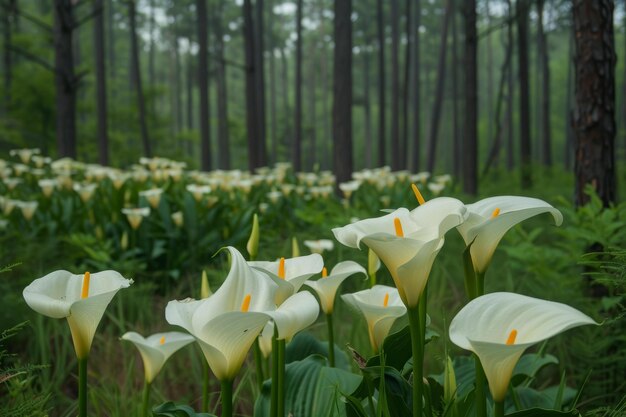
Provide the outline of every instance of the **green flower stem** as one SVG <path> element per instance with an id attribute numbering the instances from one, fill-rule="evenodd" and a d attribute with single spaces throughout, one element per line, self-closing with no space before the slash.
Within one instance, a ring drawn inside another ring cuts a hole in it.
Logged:
<path id="1" fill-rule="evenodd" d="M 151 387 L 151 383 L 147 381 L 145 381 L 144 389 L 142 399 L 142 417 L 148 417 L 149 415 L 149 403 Z"/>
<path id="2" fill-rule="evenodd" d="M 463 253 L 463 262 L 465 281 L 465 288 L 468 298 L 471 300 L 477 297 L 476 290 L 477 287 L 476 282 L 476 276 L 471 258 L 470 247 L 467 247 Z"/>
<path id="3" fill-rule="evenodd" d="M 88 357 L 78 359 L 79 373 L 79 384 L 78 388 L 79 400 L 79 417 L 87 417 L 87 367 Z"/>
<path id="4" fill-rule="evenodd" d="M 285 339 L 277 340 L 278 354 L 278 386 L 277 417 L 284 417 L 285 413 L 285 349 L 286 343 Z"/>
<path id="5" fill-rule="evenodd" d="M 494 401 L 494 416 L 497 417 L 504 417 L 504 401 L 499 401 L 501 402 L 496 401 L 495 403 Z"/>
<path id="6" fill-rule="evenodd" d="M 202 402 L 202 407 L 201 412 L 208 412 L 209 404 L 209 370 L 208 363 L 203 359 L 203 379 Z"/>
<path id="7" fill-rule="evenodd" d="M 411 338 L 413 365 L 413 386 L 412 390 L 413 404 L 413 417 L 421 417 L 422 413 L 422 409 L 423 367 L 423 346 L 421 336 L 422 332 L 420 328 L 420 309 L 417 307 L 408 308 L 407 314 L 408 313 Z"/>
<path id="8" fill-rule="evenodd" d="M 485 294 L 484 286 L 485 276 L 485 272 L 477 272 L 475 273 L 476 277 L 476 298 Z"/>
<path id="9" fill-rule="evenodd" d="M 257 384 L 260 392 L 263 386 L 263 382 L 265 378 L 263 368 L 263 358 L 259 343 L 259 339 L 257 338 L 254 343 L 254 355 L 256 370 L 256 374 Z"/>
<path id="10" fill-rule="evenodd" d="M 475 392 L 475 401 L 476 417 L 487 417 L 486 402 L 486 398 L 485 385 L 486 377 L 482 366 L 478 356 L 474 354 L 475 366 L 475 385 L 476 383 Z"/>
<path id="11" fill-rule="evenodd" d="M 328 313 L 326 316 L 328 332 L 328 357 L 329 363 L 331 367 L 335 367 L 334 344 L 334 339 L 333 318 L 332 313 Z"/>
<path id="12" fill-rule="evenodd" d="M 226 380 L 221 381 L 221 392 L 222 412 L 221 417 L 232 417 L 233 413 L 233 385 L 232 381 Z"/>
<path id="13" fill-rule="evenodd" d="M 376 409 L 374 406 L 373 400 L 373 396 L 375 393 L 375 389 L 373 385 L 373 383 L 370 377 L 366 372 L 362 371 L 363 378 L 366 383 L 366 385 L 368 393 L 367 400 L 368 398 L 368 404 L 370 408 L 372 414 L 375 415 L 376 411 Z"/>
<path id="14" fill-rule="evenodd" d="M 272 370 L 271 375 L 271 394 L 270 413 L 270 417 L 277 417 L 278 389 L 278 344 L 276 339 L 277 335 L 276 327 L 274 334 L 272 338 L 272 355 L 271 366 Z"/>

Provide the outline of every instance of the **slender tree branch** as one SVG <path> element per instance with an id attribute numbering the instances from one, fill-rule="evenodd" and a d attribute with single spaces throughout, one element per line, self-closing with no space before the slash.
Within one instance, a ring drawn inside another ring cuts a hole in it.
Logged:
<path id="1" fill-rule="evenodd" d="M 78 20 L 76 21 L 72 27 L 73 30 L 78 28 L 83 24 L 89 21 L 97 16 L 103 12 L 103 7 L 101 6 L 99 7 L 94 9 L 89 13 Z"/>
<path id="2" fill-rule="evenodd" d="M 53 32 L 53 27 L 49 24 L 41 19 L 22 10 L 18 8 L 10 8 L 4 1 L 2 5 L 7 13 L 11 12 L 29 21 L 39 27 L 49 32 Z"/>
<path id="3" fill-rule="evenodd" d="M 21 55 L 26 58 L 40 65 L 44 68 L 54 73 L 59 73 L 59 71 L 52 65 L 40 57 L 27 51 L 20 48 L 13 44 L 7 44 L 6 47 L 10 50 Z"/>
<path id="4" fill-rule="evenodd" d="M 489 27 L 477 35 L 478 40 L 488 36 L 492 33 L 499 30 L 504 28 L 512 24 L 518 19 L 517 11 L 510 16 L 498 23 L 494 25 Z M 517 0 L 522 1 L 524 0 Z"/>

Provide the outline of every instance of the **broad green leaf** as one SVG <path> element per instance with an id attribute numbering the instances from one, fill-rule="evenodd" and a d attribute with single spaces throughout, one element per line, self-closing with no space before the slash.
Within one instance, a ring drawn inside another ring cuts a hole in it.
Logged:
<path id="1" fill-rule="evenodd" d="M 309 332 L 304 331 L 299 333 L 298 333 L 286 347 L 285 360 L 287 364 L 304 359 L 311 355 L 315 354 L 328 357 L 328 341 L 321 341 L 316 338 Z M 335 356 L 335 363 L 336 367 L 341 369 L 350 370 L 350 366 L 347 354 L 336 345 L 334 346 Z"/>
<path id="2" fill-rule="evenodd" d="M 578 417 L 582 415 L 576 410 L 566 411 L 559 411 L 547 409 L 539 408 L 533 408 L 509 414 L 507 414 L 507 417 Z"/>
<path id="3" fill-rule="evenodd" d="M 346 401 L 341 397 L 354 394 L 361 386 L 363 378 L 360 376 L 341 369 L 328 367 L 326 358 L 319 355 L 312 355 L 303 360 L 292 362 L 286 366 L 285 381 L 285 408 L 287 415 L 302 417 L 317 417 L 346 416 Z M 264 382 L 261 393 L 255 404 L 254 417 L 269 417 L 271 393 L 271 380 Z"/>
<path id="4" fill-rule="evenodd" d="M 153 417 L 217 417 L 213 415 L 206 413 L 196 413 L 190 406 L 186 405 L 177 405 L 172 402 L 167 402 L 157 406 L 153 407 L 152 411 L 153 413 Z"/>
<path id="5" fill-rule="evenodd" d="M 457 391 L 456 396 L 458 400 L 463 398 L 474 389 L 475 371 L 475 364 L 473 358 L 470 356 L 458 356 L 453 359 L 453 364 L 457 386 Z M 444 373 L 430 376 L 442 386 L 444 383 Z"/>
<path id="6" fill-rule="evenodd" d="M 383 343 L 382 353 L 369 358 L 367 362 L 368 367 L 381 365 L 381 355 L 384 356 L 384 361 L 385 365 L 396 369 L 402 371 L 406 364 L 412 356 L 410 328 L 407 326 L 400 330 L 387 336 Z M 426 344 L 435 338 L 439 337 L 438 333 L 427 327 L 426 329 L 425 342 Z"/>
<path id="7" fill-rule="evenodd" d="M 512 381 L 513 385 L 517 385 L 527 378 L 532 378 L 544 367 L 550 364 L 558 364 L 558 359 L 552 355 L 548 354 L 543 355 L 534 353 L 529 353 L 522 356 L 514 369 Z"/>

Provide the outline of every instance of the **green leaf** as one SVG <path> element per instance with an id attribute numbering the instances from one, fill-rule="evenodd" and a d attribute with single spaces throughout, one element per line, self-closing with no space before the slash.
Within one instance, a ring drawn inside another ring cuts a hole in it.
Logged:
<path id="1" fill-rule="evenodd" d="M 406 364 L 412 356 L 411 339 L 409 325 L 400 330 L 387 336 L 384 341 L 381 355 L 376 355 L 368 359 L 367 364 L 368 367 L 377 366 L 381 365 L 381 356 L 384 356 L 384 361 L 385 365 L 396 369 L 401 372 Z M 439 334 L 427 327 L 426 329 L 425 344 L 426 344 L 435 338 L 439 337 Z"/>
<path id="2" fill-rule="evenodd" d="M 327 341 L 321 341 L 316 338 L 309 332 L 299 332 L 286 347 L 285 358 L 286 363 L 288 364 L 292 362 L 303 360 L 309 356 L 315 354 L 323 356 L 327 358 L 329 350 Z M 350 370 L 350 366 L 347 354 L 336 345 L 334 346 L 335 356 L 335 363 L 336 367 L 341 369 Z"/>
<path id="3" fill-rule="evenodd" d="M 457 399 L 462 399 L 474 389 L 475 371 L 475 364 L 473 358 L 470 356 L 458 356 L 453 359 L 453 365 L 457 386 L 457 391 L 456 395 Z M 444 373 L 440 374 L 430 376 L 440 384 L 444 386 Z"/>
<path id="4" fill-rule="evenodd" d="M 582 414 L 575 410 L 567 411 L 559 411 L 547 409 L 539 408 L 533 408 L 509 414 L 507 414 L 507 417 L 578 417 Z"/>
<path id="5" fill-rule="evenodd" d="M 208 413 L 196 413 L 190 406 L 186 405 L 177 405 L 172 402 L 167 402 L 157 406 L 153 407 L 152 411 L 153 413 L 153 417 L 217 417 L 213 415 Z"/>
<path id="6" fill-rule="evenodd" d="M 319 355 L 312 355 L 303 360 L 292 362 L 286 366 L 285 379 L 285 406 L 286 414 L 302 417 L 346 416 L 346 401 L 341 397 L 352 395 L 361 387 L 364 378 L 341 369 L 328 367 L 326 358 Z M 254 417 L 269 417 L 271 393 L 271 380 L 264 382 L 261 393 L 255 404 Z"/>
<path id="7" fill-rule="evenodd" d="M 519 384 L 527 378 L 532 378 L 544 367 L 551 364 L 559 364 L 558 360 L 555 356 L 548 354 L 541 354 L 532 353 L 528 354 L 524 354 L 518 362 L 513 372 L 512 382 L 514 386 Z"/>

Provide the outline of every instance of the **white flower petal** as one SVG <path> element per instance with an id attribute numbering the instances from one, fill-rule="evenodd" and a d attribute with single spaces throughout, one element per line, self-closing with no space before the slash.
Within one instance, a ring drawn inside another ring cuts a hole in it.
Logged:
<path id="1" fill-rule="evenodd" d="M 313 289 L 318 296 L 323 311 L 327 314 L 332 313 L 337 290 L 341 283 L 350 276 L 360 272 L 367 277 L 365 269 L 355 262 L 351 261 L 345 261 L 339 263 L 334 267 L 329 275 L 314 281 L 308 280 L 305 284 Z"/>
<path id="2" fill-rule="evenodd" d="M 278 331 L 278 339 L 284 339 L 288 342 L 300 331 L 306 328 L 315 322 L 319 314 L 319 306 L 317 301 L 311 293 L 305 291 L 294 294 L 290 297 L 273 312 L 268 313 L 273 319 Z"/>

